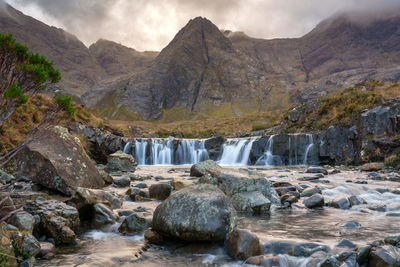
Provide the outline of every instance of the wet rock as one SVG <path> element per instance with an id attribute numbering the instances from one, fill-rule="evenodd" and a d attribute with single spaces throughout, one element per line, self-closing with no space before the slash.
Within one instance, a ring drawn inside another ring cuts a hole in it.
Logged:
<path id="1" fill-rule="evenodd" d="M 310 167 L 304 172 L 309 173 L 320 173 L 326 175 L 328 175 L 328 171 L 322 167 Z"/>
<path id="2" fill-rule="evenodd" d="M 19 212 L 11 217 L 8 221 L 9 224 L 13 225 L 18 228 L 18 230 L 22 232 L 26 232 L 31 234 L 35 225 L 35 221 L 34 217 L 30 214 L 26 212 Z"/>
<path id="3" fill-rule="evenodd" d="M 200 183 L 210 183 L 215 185 L 225 193 L 229 197 L 233 197 L 235 194 L 240 193 L 259 192 L 263 194 L 272 204 L 280 204 L 280 200 L 274 188 L 270 182 L 264 177 L 252 172 L 251 173 L 242 171 L 223 169 L 211 169 L 213 170 L 208 170 L 208 174 L 200 178 Z"/>
<path id="4" fill-rule="evenodd" d="M 118 151 L 108 156 L 108 162 L 106 166 L 106 171 L 111 172 L 134 172 L 136 169 L 137 164 L 135 160 L 132 156 L 133 155 L 126 154 L 121 151 Z"/>
<path id="5" fill-rule="evenodd" d="M 363 201 L 359 198 L 356 196 L 351 196 L 347 199 L 350 201 L 351 206 L 354 206 L 363 204 Z"/>
<path id="6" fill-rule="evenodd" d="M 28 203 L 24 208 L 27 211 L 32 214 L 40 216 L 40 221 L 37 228 L 38 234 L 45 235 L 54 239 L 57 244 L 71 244 L 75 242 L 75 231 L 77 231 L 80 224 L 79 214 L 77 209 L 64 203 L 60 201 L 54 200 L 45 200 L 41 198 L 37 198 L 36 201 Z"/>
<path id="7" fill-rule="evenodd" d="M 301 197 L 309 197 L 315 194 L 321 194 L 322 191 L 321 190 L 318 186 L 317 186 L 310 188 L 306 188 L 301 194 L 300 193 Z"/>
<path id="8" fill-rule="evenodd" d="M 150 229 L 146 229 L 144 233 L 144 237 L 147 242 L 153 244 L 159 244 L 163 241 L 162 236 L 157 233 L 157 232 Z"/>
<path id="9" fill-rule="evenodd" d="M 373 162 L 372 163 L 368 163 L 364 164 L 361 166 L 361 170 L 364 171 L 372 172 L 381 170 L 384 166 L 384 164 L 383 163 Z"/>
<path id="10" fill-rule="evenodd" d="M 82 208 L 90 207 L 96 204 L 101 203 L 106 205 L 112 209 L 117 209 L 122 207 L 122 201 L 116 196 L 115 196 L 109 192 L 102 190 L 82 188 L 80 187 L 76 189 L 76 191 L 70 201 L 79 210 L 84 209 Z"/>
<path id="11" fill-rule="evenodd" d="M 171 186 L 176 190 L 180 190 L 184 188 L 193 184 L 194 183 L 185 179 L 179 178 L 174 178 L 171 182 Z"/>
<path id="12" fill-rule="evenodd" d="M 386 244 L 392 245 L 394 246 L 398 246 L 400 243 L 400 235 L 397 235 L 393 236 L 389 236 L 384 238 L 385 245 Z"/>
<path id="13" fill-rule="evenodd" d="M 134 187 L 143 189 L 148 187 L 146 183 L 141 183 L 134 185 Z"/>
<path id="14" fill-rule="evenodd" d="M 330 249 L 328 246 L 315 243 L 302 243 L 297 245 L 293 248 L 293 252 L 292 256 L 297 256 L 308 257 L 315 253 L 315 252 L 320 251 L 326 252 L 326 253 L 330 251 Z"/>
<path id="15" fill-rule="evenodd" d="M 288 191 L 288 193 L 282 196 L 280 200 L 282 204 L 289 203 L 285 205 L 292 206 L 290 205 L 298 201 L 298 197 L 294 196 L 296 195 L 290 194 Z"/>
<path id="16" fill-rule="evenodd" d="M 321 178 L 318 176 L 307 176 L 299 178 L 296 180 L 303 181 L 313 181 L 318 180 Z"/>
<path id="17" fill-rule="evenodd" d="M 213 185 L 203 184 L 187 187 L 175 193 L 159 205 L 156 209 L 153 216 L 153 230 L 165 236 L 188 241 L 218 241 L 225 240 L 226 236 L 236 226 L 236 212 L 230 201 L 223 192 Z"/>
<path id="18" fill-rule="evenodd" d="M 341 228 L 352 229 L 357 229 L 361 227 L 361 224 L 354 220 L 350 220 L 348 221 L 340 227 L 343 227 Z"/>
<path id="19" fill-rule="evenodd" d="M 323 207 L 324 205 L 324 199 L 322 195 L 320 194 L 314 194 L 314 195 L 308 198 L 303 202 L 306 207 L 310 209 L 319 208 Z"/>
<path id="20" fill-rule="evenodd" d="M 131 181 L 129 177 L 127 176 L 123 176 L 121 177 L 117 177 L 113 178 L 113 182 L 116 186 L 121 187 L 127 187 L 129 186 Z"/>
<path id="21" fill-rule="evenodd" d="M 34 267 L 36 262 L 35 258 L 33 257 L 30 258 L 23 261 L 19 264 L 19 267 Z"/>
<path id="22" fill-rule="evenodd" d="M 33 257 L 35 257 L 40 251 L 40 244 L 39 242 L 33 235 L 29 234 L 25 234 L 23 238 L 23 242 L 22 249 L 23 250 L 25 255 L 30 255 Z"/>
<path id="23" fill-rule="evenodd" d="M 297 190 L 296 186 L 290 185 L 291 186 L 275 187 L 275 189 L 279 196 L 285 195 L 285 194 L 289 192 L 293 192 L 297 191 Z"/>
<path id="24" fill-rule="evenodd" d="M 99 170 L 99 172 L 105 184 L 111 184 L 113 183 L 113 179 L 111 175 L 105 171 L 103 170 Z"/>
<path id="25" fill-rule="evenodd" d="M 383 204 L 376 204 L 378 205 L 374 205 L 368 206 L 368 209 L 380 212 L 386 212 L 387 210 L 387 206 Z"/>
<path id="26" fill-rule="evenodd" d="M 258 266 L 271 267 L 280 267 L 279 258 L 276 256 L 264 255 L 260 255 L 262 256 L 256 256 L 248 258 L 245 262 L 245 264 Z"/>
<path id="27" fill-rule="evenodd" d="M 54 257 L 55 253 L 56 253 L 56 249 L 54 245 L 55 244 L 53 244 L 49 242 L 40 242 L 40 251 L 38 255 L 38 257 L 46 259 L 50 259 L 50 258 Z"/>
<path id="28" fill-rule="evenodd" d="M 190 176 L 199 177 L 200 177 L 204 176 L 207 172 L 209 170 L 213 169 L 217 169 L 221 168 L 215 161 L 211 160 L 205 160 L 207 161 L 200 162 L 191 166 L 190 171 Z"/>
<path id="29" fill-rule="evenodd" d="M 322 267 L 339 267 L 340 265 L 340 263 L 335 256 L 330 256 L 328 257 L 327 257 L 320 262 L 317 266 Z"/>
<path id="30" fill-rule="evenodd" d="M 400 262 L 400 249 L 393 246 L 387 245 L 383 246 L 381 246 L 374 248 L 371 249 L 369 256 L 369 265 L 371 266 L 388 267 L 395 267 L 399 266 Z"/>
<path id="31" fill-rule="evenodd" d="M 289 241 L 273 241 L 269 242 L 264 245 L 263 254 L 270 254 L 274 255 L 285 254 L 291 255 L 293 254 L 293 250 L 294 248 L 297 244 L 293 242 Z"/>
<path id="32" fill-rule="evenodd" d="M 256 213 L 264 213 L 269 211 L 270 209 L 271 203 L 262 193 L 257 191 L 252 191 L 254 192 L 246 192 L 238 193 L 234 194 L 231 198 L 232 203 L 234 207 L 237 211 L 244 211 Z"/>
<path id="33" fill-rule="evenodd" d="M 374 172 L 369 172 L 371 173 L 368 173 L 367 177 L 372 179 L 375 180 L 381 180 L 382 176 L 378 173 Z"/>
<path id="34" fill-rule="evenodd" d="M 106 206 L 103 204 L 95 204 L 93 207 L 93 213 L 92 226 L 95 228 L 100 228 L 106 225 L 115 223 L 117 221 L 117 217 L 112 210 L 111 210 Z"/>
<path id="35" fill-rule="evenodd" d="M 7 184 L 16 179 L 15 178 L 14 176 L 7 173 L 0 169 L 0 184 Z"/>
<path id="36" fill-rule="evenodd" d="M 340 241 L 336 246 L 337 247 L 346 248 L 353 249 L 357 247 L 358 246 L 347 239 L 344 239 Z"/>
<path id="37" fill-rule="evenodd" d="M 260 255 L 261 253 L 261 248 L 259 240 L 257 236 L 250 232 L 242 229 L 235 228 L 228 236 L 227 245 L 227 249 L 228 253 L 232 258 L 241 260 L 245 260 L 250 257 Z"/>
<path id="38" fill-rule="evenodd" d="M 362 266 L 363 265 L 367 262 L 370 251 L 372 247 L 373 246 L 368 245 L 358 248 L 357 252 L 357 256 L 356 259 L 358 264 Z"/>
<path id="39" fill-rule="evenodd" d="M 89 158 L 78 139 L 69 134 L 67 129 L 58 126 L 52 128 L 42 130 L 33 141 L 29 144 L 16 156 L 15 165 L 16 170 L 21 174 L 30 178 L 35 182 L 45 187 L 56 190 L 67 195 L 72 195 L 77 187 L 99 188 L 104 186 L 104 182 L 93 161 Z"/>
<path id="40" fill-rule="evenodd" d="M 330 207 L 331 206 L 335 208 L 342 209 L 349 209 L 351 206 L 351 204 L 347 197 L 341 196 L 337 196 L 339 197 L 335 197 L 330 203 Z"/>
<path id="41" fill-rule="evenodd" d="M 221 136 L 217 136 L 219 137 L 216 137 L 205 140 L 205 147 L 207 150 L 211 159 L 216 160 L 218 159 L 222 151 L 222 147 L 224 143 L 227 140 Z"/>
<path id="42" fill-rule="evenodd" d="M 164 200 L 170 196 L 172 189 L 171 185 L 163 183 L 159 183 L 161 184 L 154 184 L 150 186 L 149 190 L 149 194 L 150 198 L 154 198 L 158 200 Z"/>
<path id="43" fill-rule="evenodd" d="M 137 215 L 138 214 L 132 214 L 124 218 L 124 219 L 118 230 L 120 233 L 132 235 L 133 234 L 138 234 L 142 232 L 146 229 L 147 225 L 146 219 Z"/>

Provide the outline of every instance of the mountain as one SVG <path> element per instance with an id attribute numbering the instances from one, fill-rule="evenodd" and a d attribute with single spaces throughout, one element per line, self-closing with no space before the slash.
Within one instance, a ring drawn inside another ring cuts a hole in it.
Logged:
<path id="1" fill-rule="evenodd" d="M 53 61 L 56 68 L 60 70 L 62 74 L 62 81 L 49 90 L 61 90 L 66 93 L 79 96 L 88 91 L 97 84 L 106 79 L 113 79 L 123 74 L 131 74 L 135 71 L 147 65 L 158 54 L 155 52 L 139 52 L 132 49 L 110 41 L 100 40 L 88 48 L 75 36 L 61 29 L 49 26 L 29 16 L 0 1 L 0 31 L 4 33 L 12 33 L 18 42 L 28 46 L 31 52 L 38 53 Z"/>
<path id="2" fill-rule="evenodd" d="M 114 89 L 112 93 L 104 86 L 95 88 L 84 96 L 91 107 L 101 103 L 101 109 L 108 108 L 113 110 L 107 115 L 120 114 L 117 109 L 121 108 L 132 113 L 136 117 L 172 120 L 194 118 L 202 114 L 213 116 L 238 115 L 245 113 L 284 107 L 292 103 L 304 102 L 327 94 L 338 89 L 351 86 L 356 83 L 372 79 L 396 81 L 400 79 L 400 29 L 400 16 L 370 19 L 364 18 L 361 22 L 350 13 L 342 13 L 319 23 L 311 32 L 300 38 L 264 40 L 250 37 L 240 32 L 221 31 L 209 20 L 199 17 L 190 21 L 161 52 L 150 66 L 132 75 L 126 85 L 122 85 L 120 80 L 118 86 L 108 85 Z M 99 102 L 90 101 L 95 94 Z M 113 102 L 105 101 L 112 96 Z M 118 103 L 117 107 L 111 103 Z"/>

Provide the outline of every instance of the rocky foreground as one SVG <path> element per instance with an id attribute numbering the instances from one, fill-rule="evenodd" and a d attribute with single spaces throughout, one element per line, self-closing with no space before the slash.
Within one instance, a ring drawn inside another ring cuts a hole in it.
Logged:
<path id="1" fill-rule="evenodd" d="M 246 264 L 269 266 L 400 266 L 400 174 L 393 169 L 385 168 L 381 163 L 370 163 L 360 167 L 332 166 L 282 168 L 250 167 L 223 168 L 212 160 L 201 162 L 190 167 L 138 167 L 133 157 L 120 151 L 107 156 L 105 164 L 96 164 L 87 156 L 79 141 L 60 126 L 46 131 L 38 140 L 28 145 L 7 170 L 14 175 L 1 171 L 0 216 L 1 253 L 0 263 L 13 266 L 68 266 L 75 265 L 106 266 L 121 265 L 125 266 L 186 265 L 190 262 L 196 265 Z"/>

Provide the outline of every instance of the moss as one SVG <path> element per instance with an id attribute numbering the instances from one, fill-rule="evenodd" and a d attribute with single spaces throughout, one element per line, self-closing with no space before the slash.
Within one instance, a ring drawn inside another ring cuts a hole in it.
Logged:
<path id="1" fill-rule="evenodd" d="M 385 158 L 384 161 L 385 166 L 389 166 L 395 168 L 399 166 L 400 166 L 400 152 L 397 152 Z"/>
<path id="2" fill-rule="evenodd" d="M 268 128 L 268 126 L 264 125 L 253 125 L 252 127 L 252 131 L 257 131 L 264 130 Z"/>

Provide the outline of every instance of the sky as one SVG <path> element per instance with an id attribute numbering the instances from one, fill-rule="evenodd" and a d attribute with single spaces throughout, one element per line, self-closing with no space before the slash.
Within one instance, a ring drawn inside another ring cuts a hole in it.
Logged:
<path id="1" fill-rule="evenodd" d="M 141 51 L 150 50 L 159 51 L 169 43 L 180 29 L 191 19 L 198 16 L 206 17 L 221 29 L 244 32 L 250 36 L 265 39 L 299 37 L 310 31 L 322 20 L 338 12 L 349 10 L 364 10 L 374 12 L 379 9 L 389 9 L 400 6 L 400 0 L 4 0 L 21 11 L 47 24 L 61 28 L 75 35 L 88 46 L 101 38 L 114 41 Z"/>

